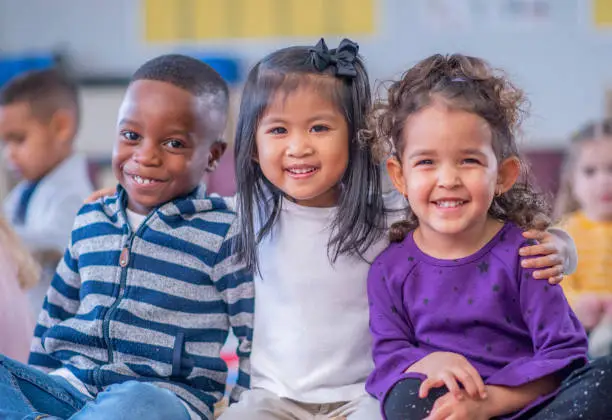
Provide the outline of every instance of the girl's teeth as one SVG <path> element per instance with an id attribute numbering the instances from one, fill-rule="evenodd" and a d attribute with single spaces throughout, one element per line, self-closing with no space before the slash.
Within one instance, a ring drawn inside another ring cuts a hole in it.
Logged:
<path id="1" fill-rule="evenodd" d="M 303 174 L 308 173 L 314 171 L 314 168 L 305 168 L 303 169 L 293 168 L 288 170 L 291 172 L 297 174 Z"/>
<path id="2" fill-rule="evenodd" d="M 442 201 L 437 203 L 439 207 L 448 208 L 452 208 L 457 207 L 463 204 L 463 202 L 461 201 Z"/>

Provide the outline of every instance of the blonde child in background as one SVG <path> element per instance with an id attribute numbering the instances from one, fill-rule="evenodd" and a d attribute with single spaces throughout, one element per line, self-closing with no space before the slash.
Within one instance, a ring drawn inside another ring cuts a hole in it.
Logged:
<path id="1" fill-rule="evenodd" d="M 0 353 L 22 362 L 27 362 L 33 330 L 35 323 L 24 292 L 36 285 L 39 279 L 40 270 L 37 264 L 27 250 L 22 244 L 4 217 L 0 216 Z"/>
<path id="2" fill-rule="evenodd" d="M 589 340 L 589 352 L 592 358 L 612 353 L 612 118 L 588 123 L 573 136 L 566 160 L 566 165 L 557 204 L 558 215 L 562 217 L 565 229 L 575 240 L 579 258 L 576 272 L 568 277 L 563 286 L 566 295 L 578 317 L 587 330 L 591 330 Z"/>

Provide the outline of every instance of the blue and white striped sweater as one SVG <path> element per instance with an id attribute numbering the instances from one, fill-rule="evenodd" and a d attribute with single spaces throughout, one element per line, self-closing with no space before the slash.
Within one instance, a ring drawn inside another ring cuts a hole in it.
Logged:
<path id="1" fill-rule="evenodd" d="M 254 298 L 252 275 L 240 264 L 235 263 L 232 252 L 232 240 L 237 233 L 237 218 L 222 199 L 204 195 L 203 189 L 164 205 L 152 212 L 135 232 L 131 232 L 124 210 L 124 191 L 120 189 L 118 195 L 84 206 L 77 216 L 69 246 L 53 280 L 39 317 L 29 363 L 46 371 L 62 375 L 82 390 L 94 395 L 114 383 L 134 379 L 149 382 L 172 391 L 181 398 L 194 418 L 212 419 L 213 404 L 223 396 L 227 369 L 219 354 L 231 327 L 239 341 L 240 373 L 232 398 L 249 386 L 249 366 Z"/>

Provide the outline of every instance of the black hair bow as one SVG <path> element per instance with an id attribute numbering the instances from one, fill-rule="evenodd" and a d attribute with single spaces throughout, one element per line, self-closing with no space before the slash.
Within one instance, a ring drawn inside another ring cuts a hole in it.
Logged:
<path id="1" fill-rule="evenodd" d="M 323 71 L 330 66 L 334 66 L 336 75 L 339 76 L 353 78 L 357 76 L 357 72 L 354 63 L 358 54 L 359 46 L 354 42 L 344 38 L 336 49 L 329 50 L 323 38 L 322 37 L 315 47 L 310 49 L 312 62 L 316 70 Z"/>

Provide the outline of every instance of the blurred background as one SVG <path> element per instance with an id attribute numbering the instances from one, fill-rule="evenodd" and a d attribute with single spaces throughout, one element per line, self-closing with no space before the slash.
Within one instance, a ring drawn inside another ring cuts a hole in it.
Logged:
<path id="1" fill-rule="evenodd" d="M 528 94 L 532 103 L 531 116 L 525 125 L 524 151 L 537 160 L 536 175 L 545 189 L 554 191 L 561 152 L 569 135 L 586 121 L 612 113 L 612 1 L 608 0 L 53 0 L 0 0 L 0 84 L 13 75 L 25 70 L 58 64 L 66 67 L 81 83 L 83 119 L 76 147 L 89 157 L 95 186 L 113 185 L 114 181 L 106 169 L 115 136 L 115 118 L 129 75 L 146 60 L 162 53 L 175 52 L 186 53 L 211 62 L 233 86 L 234 100 L 238 100 L 244 75 L 255 61 L 272 50 L 292 44 L 313 44 L 323 35 L 333 47 L 345 35 L 357 41 L 366 60 L 375 88 L 382 81 L 399 76 L 403 70 L 429 54 L 460 52 L 484 57 L 494 65 L 505 69 Z M 226 194 L 233 193 L 231 153 L 227 153 L 217 178 L 209 181 L 211 189 Z M 6 176 L 1 176 L 0 198 L 8 189 Z"/>
<path id="2" fill-rule="evenodd" d="M 431 54 L 459 52 L 479 56 L 506 70 L 517 84 L 527 92 L 532 104 L 531 115 L 524 127 L 523 150 L 532 162 L 536 178 L 542 188 L 550 192 L 556 192 L 562 156 L 571 133 L 588 120 L 612 115 L 612 0 L 52 0 L 0 0 L 0 85 L 22 71 L 53 66 L 63 66 L 79 81 L 81 89 L 82 123 L 77 140 L 77 149 L 87 156 L 94 187 L 114 186 L 115 181 L 109 171 L 110 156 L 115 137 L 116 115 L 130 74 L 148 59 L 160 54 L 174 52 L 188 54 L 211 63 L 232 86 L 233 114 L 227 134 L 231 146 L 236 113 L 242 82 L 250 66 L 272 50 L 293 44 L 314 45 L 323 35 L 332 48 L 345 36 L 358 42 L 369 69 L 374 89 L 382 82 L 396 77 L 419 60 Z M 216 173 L 207 181 L 210 190 L 226 195 L 234 193 L 232 149 L 230 149 Z M 15 182 L 6 176 L 4 161 L 0 173 L 0 200 Z M 229 352 L 226 358 L 233 365 L 236 359 Z"/>

